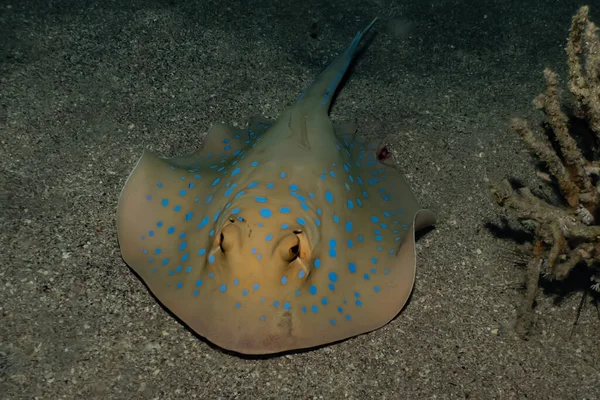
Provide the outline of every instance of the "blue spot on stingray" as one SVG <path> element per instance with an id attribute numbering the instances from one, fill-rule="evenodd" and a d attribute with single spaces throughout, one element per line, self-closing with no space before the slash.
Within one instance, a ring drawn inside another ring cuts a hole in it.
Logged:
<path id="1" fill-rule="evenodd" d="M 180 196 L 185 196 L 187 194 L 186 190 L 182 189 L 179 191 Z"/>
<path id="2" fill-rule="evenodd" d="M 364 237 L 361 235 L 359 235 L 358 238 L 359 242 L 362 242 L 360 243 L 364 242 Z"/>
<path id="3" fill-rule="evenodd" d="M 378 261 L 376 257 L 372 257 L 371 262 L 372 260 L 372 263 L 376 264 Z"/>
<path id="4" fill-rule="evenodd" d="M 179 251 L 183 251 L 186 247 L 187 246 L 187 242 L 185 241 L 181 243 L 179 247 Z"/>
<path id="5" fill-rule="evenodd" d="M 163 222 L 162 221 L 158 221 L 157 223 L 157 227 L 159 228 L 163 226 Z"/>
<path id="6" fill-rule="evenodd" d="M 333 201 L 333 196 L 331 192 L 327 191 L 325 194 L 326 201 L 330 203 Z"/>
<path id="7" fill-rule="evenodd" d="M 300 270 L 298 274 L 298 278 L 302 279 L 302 277 L 303 279 L 305 275 L 305 271 L 304 270 Z"/>
<path id="8" fill-rule="evenodd" d="M 352 200 L 348 200 L 347 203 L 347 205 L 349 209 L 353 209 L 354 208 L 354 204 L 353 204 Z"/>
<path id="9" fill-rule="evenodd" d="M 291 211 L 292 210 L 288 207 L 281 207 L 280 210 L 281 213 L 290 213 Z"/>
<path id="10" fill-rule="evenodd" d="M 280 177 L 281 178 L 283 179 L 284 178 L 287 176 L 285 172 L 281 172 Z"/>
<path id="11" fill-rule="evenodd" d="M 232 215 L 238 214 L 241 210 L 238 208 L 236 208 L 231 211 Z"/>
<path id="12" fill-rule="evenodd" d="M 286 310 L 290 310 L 291 308 L 291 306 L 289 302 L 285 302 L 283 305 L 283 308 Z"/>
<path id="13" fill-rule="evenodd" d="M 167 233 L 169 234 L 173 234 L 175 230 L 175 228 L 176 227 L 172 226 L 168 228 Z"/>
<path id="14" fill-rule="evenodd" d="M 360 307 L 362 305 L 362 301 L 359 299 L 357 299 L 355 303 L 356 305 Z"/>
<path id="15" fill-rule="evenodd" d="M 271 189 L 275 187 L 275 186 L 273 183 L 269 183 L 265 186 L 267 186 L 267 188 Z"/>
<path id="16" fill-rule="evenodd" d="M 330 272 L 328 276 L 331 282 L 336 282 L 338 279 L 338 277 L 336 273 L 332 271 L 333 272 Z"/>
<path id="17" fill-rule="evenodd" d="M 257 283 L 255 283 L 252 288 L 253 288 L 254 291 L 257 291 L 259 289 L 260 285 Z"/>
<path id="18" fill-rule="evenodd" d="M 309 289 L 310 294 L 312 295 L 316 295 L 317 293 L 317 287 L 315 285 L 311 285 Z"/>
<path id="19" fill-rule="evenodd" d="M 152 230 L 150 230 L 148 234 L 151 238 L 152 237 L 154 236 L 154 231 Z"/>
<path id="20" fill-rule="evenodd" d="M 317 226 L 320 226 L 321 224 L 320 220 L 318 218 L 314 220 L 316 221 L 315 222 Z"/>
<path id="21" fill-rule="evenodd" d="M 250 164 L 252 165 L 250 166 L 255 167 L 259 165 L 259 162 L 255 161 Z"/>
<path id="22" fill-rule="evenodd" d="M 244 195 L 244 191 L 240 191 L 234 198 L 235 199 L 237 199 L 243 195 Z"/>
<path id="23" fill-rule="evenodd" d="M 265 203 L 267 202 L 267 198 L 266 197 L 262 197 L 258 196 L 260 197 L 255 197 L 255 201 L 256 201 L 260 203 Z"/>
<path id="24" fill-rule="evenodd" d="M 377 294 L 380 290 L 380 287 L 378 286 L 374 286 L 374 290 Z"/>
<path id="25" fill-rule="evenodd" d="M 213 199 L 213 195 L 211 195 L 213 194 L 209 195 L 205 201 L 205 204 L 209 204 L 212 200 Z"/>
<path id="26" fill-rule="evenodd" d="M 350 262 L 348 266 L 348 268 L 351 273 L 355 273 L 356 271 L 356 265 L 354 263 Z"/>
<path id="27" fill-rule="evenodd" d="M 191 220 L 191 219 L 193 216 L 193 212 L 188 212 L 187 214 L 186 212 L 185 219 L 187 221 Z"/>
<path id="28" fill-rule="evenodd" d="M 375 241 L 379 241 L 378 242 L 382 241 L 383 237 L 382 239 L 382 236 L 378 235 L 379 236 L 375 236 Z"/>
<path id="29" fill-rule="evenodd" d="M 366 273 L 365 273 L 363 277 L 364 277 L 365 280 L 370 280 L 370 275 Z"/>
<path id="30" fill-rule="evenodd" d="M 289 189 L 293 191 L 295 191 L 299 190 L 299 187 L 297 185 L 293 184 L 292 184 L 290 186 L 289 184 Z"/>
<path id="31" fill-rule="evenodd" d="M 318 258 L 316 258 L 314 262 L 314 265 L 316 269 L 320 268 L 321 264 L 321 260 Z"/>
<path id="32" fill-rule="evenodd" d="M 208 262 L 212 264 L 215 260 L 215 256 L 216 255 L 213 254 L 209 255 L 208 260 Z"/>
<path id="33" fill-rule="evenodd" d="M 376 216 L 372 216 L 371 219 L 372 222 L 374 223 L 378 223 L 378 218 Z"/>
<path id="34" fill-rule="evenodd" d="M 165 207 L 168 206 L 169 202 L 168 199 L 164 199 L 161 201 L 161 205 Z"/>
<path id="35" fill-rule="evenodd" d="M 333 219 L 335 223 L 339 223 L 339 218 L 336 214 L 335 216 L 334 214 Z"/>
<path id="36" fill-rule="evenodd" d="M 323 297 L 321 301 L 322 305 L 324 305 L 324 306 L 328 304 L 328 299 L 325 297 Z"/>
<path id="37" fill-rule="evenodd" d="M 309 210 L 309 206 L 305 203 L 302 203 L 301 206 L 305 211 L 308 211 Z"/>
<path id="38" fill-rule="evenodd" d="M 211 187 L 212 185 L 213 187 L 217 185 L 219 183 L 220 179 L 221 178 L 216 178 L 212 183 Z"/>
<path id="39" fill-rule="evenodd" d="M 205 248 L 203 248 L 198 251 L 198 255 L 204 255 L 206 251 Z"/>
<path id="40" fill-rule="evenodd" d="M 287 276 L 282 276 L 281 281 L 281 282 L 283 285 L 287 284 L 288 280 Z"/>
<path id="41" fill-rule="evenodd" d="M 302 218 L 297 218 L 297 220 L 296 220 L 300 225 L 304 226 L 305 224 L 305 220 Z"/>
<path id="42" fill-rule="evenodd" d="M 224 196 L 226 196 L 226 197 L 231 195 L 232 191 L 236 186 L 236 184 L 233 184 L 232 186 L 225 191 Z"/>
<path id="43" fill-rule="evenodd" d="M 268 234 L 265 238 L 266 241 L 271 241 L 273 237 L 273 236 L 272 234 Z"/>
<path id="44" fill-rule="evenodd" d="M 175 212 L 179 212 L 181 210 L 181 206 L 180 205 L 176 205 L 174 208 L 174 209 Z"/>
<path id="45" fill-rule="evenodd" d="M 270 209 L 266 208 L 262 208 L 259 213 L 264 218 L 268 218 L 272 216 L 272 211 Z"/>
<path id="46" fill-rule="evenodd" d="M 258 186 L 258 182 L 254 181 L 255 182 L 251 182 L 247 187 L 248 188 L 253 188 L 257 186 Z"/>
<path id="47" fill-rule="evenodd" d="M 245 296 L 249 295 L 248 294 L 248 290 L 247 289 L 243 289 L 242 291 L 242 295 Z"/>
<path id="48" fill-rule="evenodd" d="M 157 255 L 161 253 L 163 251 L 159 248 L 156 248 L 155 250 L 155 254 L 157 254 Z"/>
<path id="49" fill-rule="evenodd" d="M 151 195 L 147 195 L 146 198 L 147 200 L 151 200 L 152 198 L 152 196 Z"/>
<path id="50" fill-rule="evenodd" d="M 322 214 L 322 210 L 319 208 L 317 208 L 317 214 L 320 216 Z"/>
<path id="51" fill-rule="evenodd" d="M 222 284 L 219 289 L 219 290 L 221 293 L 225 293 L 227 291 L 227 287 L 226 284 Z"/>
<path id="52" fill-rule="evenodd" d="M 311 308 L 311 310 L 313 313 L 317 313 L 318 311 L 318 307 L 317 305 L 313 305 Z"/>
<path id="53" fill-rule="evenodd" d="M 273 305 L 274 307 L 278 307 L 279 305 L 279 301 L 275 300 L 273 303 Z"/>
<path id="54" fill-rule="evenodd" d="M 353 247 L 353 241 L 350 239 L 348 239 L 347 244 L 348 247 L 351 248 Z"/>
<path id="55" fill-rule="evenodd" d="M 163 186 L 164 185 L 160 182 L 158 182 L 157 185 L 158 188 L 162 188 Z"/>
<path id="56" fill-rule="evenodd" d="M 346 231 L 351 232 L 352 230 L 352 223 L 351 221 L 347 221 L 345 227 Z"/>

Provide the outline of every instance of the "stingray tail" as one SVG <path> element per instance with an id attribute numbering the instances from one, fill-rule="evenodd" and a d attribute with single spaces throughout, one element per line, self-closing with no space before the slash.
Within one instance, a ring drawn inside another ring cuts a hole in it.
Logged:
<path id="1" fill-rule="evenodd" d="M 335 91 L 357 51 L 358 46 L 365 35 L 377 20 L 376 17 L 365 29 L 357 33 L 357 34 L 351 43 L 342 54 L 339 55 L 299 96 L 297 103 L 301 103 L 312 102 L 328 109 Z"/>

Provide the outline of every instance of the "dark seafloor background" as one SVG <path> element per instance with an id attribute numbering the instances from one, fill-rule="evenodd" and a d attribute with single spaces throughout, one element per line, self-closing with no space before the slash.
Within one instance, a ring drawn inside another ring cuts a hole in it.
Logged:
<path id="1" fill-rule="evenodd" d="M 542 186 L 535 174 L 533 161 L 506 121 L 512 116 L 539 118 L 530 101 L 543 87 L 542 68 L 552 66 L 565 78 L 566 59 L 564 50 L 571 17 L 584 2 L 571 0 L 521 1 L 374 0 L 326 1 L 48 1 L 0 0 L 0 399 L 600 399 L 600 322 L 594 305 L 586 303 L 573 330 L 580 294 L 561 299 L 540 295 L 532 335 L 527 342 L 516 338 L 512 328 L 521 297 L 522 270 L 514 266 L 513 244 L 494 237 L 484 225 L 504 216 L 489 193 L 488 183 L 513 176 L 536 189 Z M 374 35 L 333 106 L 332 120 L 357 119 L 362 133 L 390 137 L 400 165 L 423 203 L 439 210 L 439 225 L 420 240 L 417 282 L 412 300 L 399 317 L 378 331 L 316 350 L 266 359 L 245 359 L 229 355 L 199 340 L 160 307 L 120 258 L 115 229 L 115 207 L 121 187 L 144 147 L 166 156 L 195 150 L 209 127 L 219 121 L 241 124 L 253 113 L 276 117 L 373 16 L 380 16 Z M 600 24 L 599 2 L 591 13 Z"/>

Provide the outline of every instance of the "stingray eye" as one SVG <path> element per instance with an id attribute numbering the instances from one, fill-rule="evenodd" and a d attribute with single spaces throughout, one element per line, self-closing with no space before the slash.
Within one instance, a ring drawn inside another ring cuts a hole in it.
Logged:
<path id="1" fill-rule="evenodd" d="M 295 260 L 299 257 L 300 251 L 300 241 L 299 237 L 295 234 L 289 234 L 282 238 L 278 245 L 278 251 L 281 258 L 285 261 L 289 263 Z"/>
<path id="2" fill-rule="evenodd" d="M 290 247 L 289 252 L 290 261 L 292 261 L 296 259 L 298 257 L 299 253 L 299 244 L 293 245 L 295 246 Z"/>
<path id="3" fill-rule="evenodd" d="M 223 233 L 220 234 L 219 245 L 222 252 L 225 252 L 225 250 L 223 246 L 224 238 L 224 237 Z"/>
<path id="4" fill-rule="evenodd" d="M 215 240 L 215 245 L 218 245 L 221 251 L 225 253 L 230 252 L 237 247 L 239 248 L 240 238 L 240 232 L 238 226 L 235 224 L 228 224 L 222 229 L 218 239 Z"/>

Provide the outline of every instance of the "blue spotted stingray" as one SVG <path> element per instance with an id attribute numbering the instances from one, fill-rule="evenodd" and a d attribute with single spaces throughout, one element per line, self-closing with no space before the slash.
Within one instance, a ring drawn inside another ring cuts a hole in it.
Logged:
<path id="1" fill-rule="evenodd" d="M 421 207 L 384 147 L 370 144 L 355 134 L 356 126 L 350 122 L 333 126 L 328 115 L 331 100 L 363 37 L 374 21 L 355 37 L 347 49 L 332 62 L 275 122 L 259 116 L 251 118 L 245 130 L 219 124 L 210 129 L 200 150 L 192 154 L 164 159 L 146 151 L 127 180 L 119 200 L 117 218 L 119 240 L 124 260 L 140 277 L 159 301 L 191 329 L 222 348 L 245 354 L 264 354 L 317 346 L 361 334 L 384 326 L 401 311 L 411 292 L 415 276 L 415 230 L 434 224 L 434 214 Z"/>

